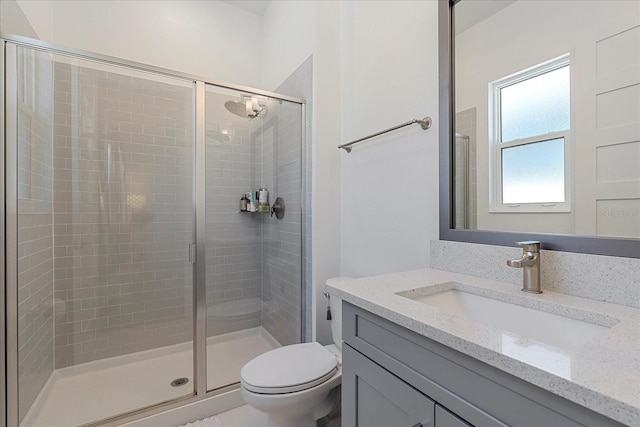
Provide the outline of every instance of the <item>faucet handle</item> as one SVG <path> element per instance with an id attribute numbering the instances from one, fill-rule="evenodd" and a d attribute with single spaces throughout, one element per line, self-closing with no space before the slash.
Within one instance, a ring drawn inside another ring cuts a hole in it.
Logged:
<path id="1" fill-rule="evenodd" d="M 538 253 L 540 252 L 540 241 L 536 241 L 530 240 L 532 241 L 527 241 L 515 242 L 515 244 L 523 248 L 523 251 L 527 252 Z"/>

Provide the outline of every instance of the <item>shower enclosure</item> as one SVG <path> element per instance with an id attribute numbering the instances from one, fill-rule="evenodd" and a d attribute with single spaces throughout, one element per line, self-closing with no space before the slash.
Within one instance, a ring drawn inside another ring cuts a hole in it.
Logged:
<path id="1" fill-rule="evenodd" d="M 264 91 L 210 81 L 140 64 L 62 48 L 21 37 L 2 35 L 0 135 L 4 135 L 2 155 L 3 229 L 2 272 L 6 279 L 2 296 L 2 356 L 6 381 L 1 400 L 6 418 L 0 421 L 0 427 L 114 425 L 171 407 L 237 389 L 240 367 L 255 356 L 276 346 L 300 342 L 304 331 L 303 240 L 304 103 L 300 100 Z M 269 200 L 253 212 L 241 210 L 241 197 L 255 197 L 259 187 L 269 191 Z M 280 220 L 270 213 L 276 197 L 282 197 L 285 213 Z"/>

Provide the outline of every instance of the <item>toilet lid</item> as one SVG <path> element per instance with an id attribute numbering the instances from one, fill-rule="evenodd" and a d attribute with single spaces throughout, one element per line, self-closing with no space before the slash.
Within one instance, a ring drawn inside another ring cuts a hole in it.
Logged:
<path id="1" fill-rule="evenodd" d="M 333 376 L 337 370 L 338 362 L 337 357 L 317 342 L 306 343 L 284 346 L 270 351 L 255 358 L 242 367 L 241 374 L 242 385 L 248 390 L 257 393 L 270 394 L 290 393 L 310 388 L 324 382 Z"/>

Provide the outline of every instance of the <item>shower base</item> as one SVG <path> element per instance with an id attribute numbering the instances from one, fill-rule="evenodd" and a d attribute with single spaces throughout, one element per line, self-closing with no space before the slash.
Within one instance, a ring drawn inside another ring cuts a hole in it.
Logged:
<path id="1" fill-rule="evenodd" d="M 65 427 L 78 426 L 116 415 L 189 395 L 193 392 L 193 366 L 192 343 L 187 343 L 83 364 L 54 371 L 50 378 L 22 423 L 21 427 L 41 426 L 52 427 Z M 211 390 L 239 381 L 240 369 L 247 362 L 258 355 L 280 345 L 264 328 L 259 327 L 209 338 L 207 342 L 207 388 Z M 170 382 L 182 377 L 190 379 L 187 384 L 179 387 L 172 387 Z"/>

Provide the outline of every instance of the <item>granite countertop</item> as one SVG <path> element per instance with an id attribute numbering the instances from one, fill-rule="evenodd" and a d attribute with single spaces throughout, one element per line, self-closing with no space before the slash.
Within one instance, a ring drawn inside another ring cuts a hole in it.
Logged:
<path id="1" fill-rule="evenodd" d="M 434 269 L 425 269 L 366 278 L 329 280 L 326 286 L 328 292 L 352 304 L 435 341 L 447 346 L 587 408 L 630 426 L 640 426 L 640 309 L 543 290 L 543 294 L 526 294 L 515 285 Z M 585 344 L 578 346 L 551 345 L 505 330 L 494 327 L 415 301 L 410 298 L 451 289 L 457 289 L 605 326 L 603 330 Z"/>

